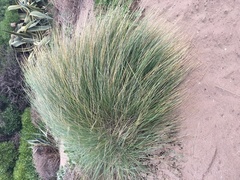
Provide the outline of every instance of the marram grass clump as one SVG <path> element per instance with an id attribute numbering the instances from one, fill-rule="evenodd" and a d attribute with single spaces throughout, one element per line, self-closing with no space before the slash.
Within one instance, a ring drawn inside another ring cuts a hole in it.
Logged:
<path id="1" fill-rule="evenodd" d="M 142 174 L 148 170 L 143 164 L 146 159 L 146 154 L 159 147 L 170 142 L 174 141 L 178 123 L 175 111 L 180 102 L 179 95 L 179 85 L 183 80 L 187 70 L 185 58 L 187 47 L 181 43 L 180 39 L 165 26 L 157 21 L 149 21 L 149 16 L 139 20 L 128 14 L 124 14 L 118 8 L 110 10 L 86 26 L 79 37 L 69 39 L 56 33 L 52 44 L 50 48 L 43 49 L 36 54 L 36 63 L 29 62 L 24 65 L 25 79 L 31 90 L 30 95 L 33 106 L 35 106 L 54 136 L 61 140 L 71 161 L 81 168 L 84 179 L 100 179 L 107 180 L 120 179 L 142 179 Z"/>

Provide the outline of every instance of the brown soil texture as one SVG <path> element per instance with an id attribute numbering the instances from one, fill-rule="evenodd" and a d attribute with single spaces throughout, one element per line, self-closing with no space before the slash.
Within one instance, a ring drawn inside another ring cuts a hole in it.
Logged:
<path id="1" fill-rule="evenodd" d="M 156 11 L 160 17 L 168 19 L 167 21 L 183 29 L 188 35 L 192 37 L 191 48 L 191 58 L 198 66 L 189 77 L 185 85 L 187 90 L 187 98 L 182 107 L 183 126 L 181 133 L 183 137 L 182 144 L 183 147 L 182 152 L 184 162 L 182 163 L 181 176 L 172 175 L 173 173 L 165 176 L 164 179 L 204 180 L 240 180 L 240 78 L 240 0 L 186 0 L 182 1 L 178 0 L 174 1 L 168 0 L 145 0 L 141 2 L 146 7 L 146 11 Z"/>
<path id="2" fill-rule="evenodd" d="M 57 175 L 57 171 L 59 170 L 60 160 L 59 152 L 54 148 L 49 146 L 34 146 L 33 151 L 33 161 L 35 165 L 37 173 L 38 173 L 41 180 L 51 180 L 56 179 Z"/>

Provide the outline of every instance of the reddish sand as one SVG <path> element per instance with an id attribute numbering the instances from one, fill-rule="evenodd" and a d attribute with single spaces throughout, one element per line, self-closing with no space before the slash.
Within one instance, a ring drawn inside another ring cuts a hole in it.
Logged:
<path id="1" fill-rule="evenodd" d="M 182 108 L 182 116 L 185 120 L 183 122 L 182 135 L 184 136 L 182 145 L 183 147 L 182 153 L 185 161 L 182 164 L 182 176 L 176 176 L 166 175 L 165 179 L 204 180 L 240 180 L 240 20 L 240 0 L 174 0 L 142 0 L 147 11 L 153 8 L 157 11 L 162 18 L 166 18 L 170 22 L 185 29 L 193 38 L 192 43 L 192 60 L 199 64 L 198 68 L 191 74 L 186 84 L 188 97 Z"/>

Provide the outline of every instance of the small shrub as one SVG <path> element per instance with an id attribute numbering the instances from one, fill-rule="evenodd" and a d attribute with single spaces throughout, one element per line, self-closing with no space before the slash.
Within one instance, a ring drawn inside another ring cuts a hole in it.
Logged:
<path id="1" fill-rule="evenodd" d="M 16 12 L 14 12 L 6 10 L 5 13 L 4 18 L 0 23 L 0 44 L 3 45 L 8 45 L 8 42 L 10 38 L 10 34 L 7 32 L 4 31 L 11 31 L 15 28 L 11 27 L 11 23 L 15 23 L 17 22 L 19 18 L 18 17 L 18 13 Z"/>
<path id="2" fill-rule="evenodd" d="M 0 143 L 0 180 L 9 180 L 13 179 L 13 169 L 15 165 L 16 160 L 18 155 L 18 153 L 13 143 L 11 142 L 2 142 L 4 143 Z"/>
<path id="3" fill-rule="evenodd" d="M 1 122 L 0 129 L 0 134 L 7 135 L 13 135 L 15 132 L 20 130 L 21 128 L 21 126 L 20 115 L 18 111 L 13 105 L 9 104 L 8 107 L 4 107 L 4 109 L 1 113 L 0 111 L 0 124 Z M 6 106 L 7 106 L 6 102 L 5 105 Z"/>
<path id="4" fill-rule="evenodd" d="M 98 179 L 110 180 L 131 179 L 142 179 L 142 173 L 148 171 L 147 167 L 142 163 L 148 159 L 147 155 L 155 149 L 175 141 L 178 125 L 176 110 L 180 101 L 179 86 L 183 80 L 187 70 L 185 66 L 185 56 L 187 48 L 172 31 L 161 22 L 149 20 L 147 15 L 141 21 L 134 19 L 136 15 L 122 14 L 123 10 L 118 8 L 110 10 L 85 27 L 80 36 L 72 39 L 56 35 L 52 46 L 37 52 L 37 58 L 35 62 L 28 62 L 24 67 L 26 81 L 31 88 L 30 97 L 33 104 L 46 124 L 50 129 L 55 138 L 59 138 L 63 144 L 71 161 L 79 167 L 86 178 L 93 180 Z"/>
<path id="5" fill-rule="evenodd" d="M 9 5 L 14 3 L 14 0 L 1 0 L 0 3 L 0 20 L 1 22 L 4 18 L 5 13 L 7 8 Z"/>
<path id="6" fill-rule="evenodd" d="M 9 105 L 10 104 L 6 97 L 2 96 L 0 96 L 0 112 L 3 112 Z"/>
<path id="7" fill-rule="evenodd" d="M 13 176 L 15 180 L 33 180 L 38 179 L 38 176 L 36 172 L 35 168 L 33 164 L 32 149 L 31 150 L 30 145 L 27 141 L 35 138 L 35 133 L 37 133 L 38 132 L 31 122 L 30 115 L 30 109 L 26 109 L 23 114 L 22 117 L 22 126 L 20 143 L 19 150 L 19 157 L 16 163 L 16 167 L 15 165 Z"/>

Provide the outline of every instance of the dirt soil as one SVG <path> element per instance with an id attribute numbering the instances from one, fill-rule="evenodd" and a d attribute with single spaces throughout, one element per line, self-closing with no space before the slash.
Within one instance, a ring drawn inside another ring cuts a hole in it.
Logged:
<path id="1" fill-rule="evenodd" d="M 169 22 L 182 28 L 192 37 L 191 54 L 192 58 L 198 65 L 194 72 L 189 76 L 186 84 L 187 92 L 187 99 L 182 108 L 183 126 L 181 134 L 183 137 L 182 147 L 183 145 L 182 153 L 184 161 L 182 164 L 181 175 L 177 175 L 173 173 L 166 175 L 164 179 L 204 180 L 240 180 L 240 20 L 240 0 L 183 0 L 142 0 L 147 12 L 155 10 L 161 17 L 166 18 Z"/>
<path id="2" fill-rule="evenodd" d="M 181 109 L 183 120 L 181 134 L 183 138 L 180 153 L 183 156 L 177 159 L 181 159 L 182 163 L 175 162 L 174 155 L 167 155 L 171 163 L 166 165 L 164 170 L 163 164 L 156 166 L 156 176 L 148 179 L 163 179 L 176 180 L 180 179 L 187 180 L 240 180 L 240 20 L 240 0 L 234 0 L 142 0 L 141 5 L 145 7 L 147 12 L 155 11 L 163 18 L 181 28 L 192 38 L 191 45 L 191 58 L 198 66 L 190 75 L 186 84 L 187 98 Z M 61 165 L 66 164 L 66 159 L 62 155 L 61 160 Z"/>

